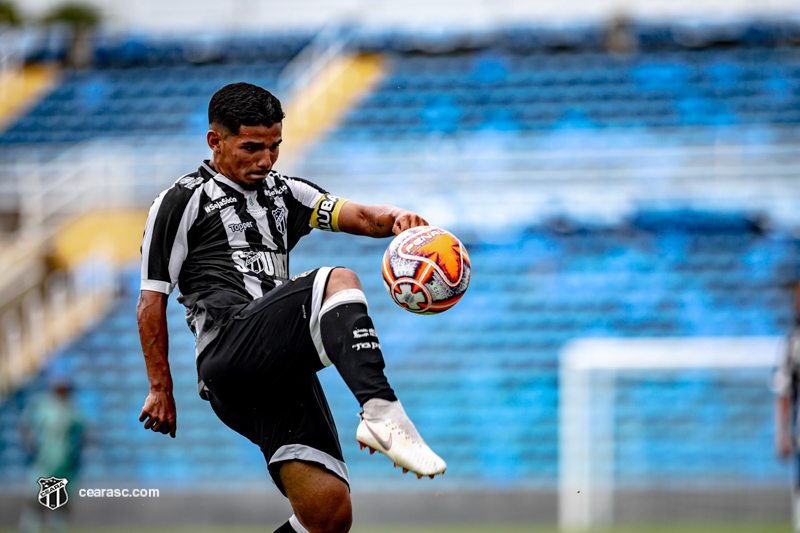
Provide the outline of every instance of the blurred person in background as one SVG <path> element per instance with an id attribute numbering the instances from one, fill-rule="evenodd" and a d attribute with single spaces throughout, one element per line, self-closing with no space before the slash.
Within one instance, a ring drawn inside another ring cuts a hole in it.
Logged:
<path id="1" fill-rule="evenodd" d="M 348 477 L 335 424 L 316 373 L 333 364 L 362 407 L 356 439 L 365 447 L 385 453 L 399 468 L 432 477 L 445 471 L 447 465 L 422 440 L 387 381 L 382 351 L 357 274 L 342 267 L 323 267 L 288 278 L 289 251 L 314 228 L 373 237 L 389 237 L 427 222 L 415 213 L 387 205 L 364 206 L 335 196 L 307 181 L 274 172 L 282 137 L 283 112 L 279 100 L 266 90 L 248 83 L 234 83 L 221 88 L 210 100 L 207 143 L 213 155 L 194 172 L 181 177 L 155 200 L 148 216 L 142 247 L 142 283 L 137 315 L 150 388 L 139 420 L 150 430 L 176 437 L 176 413 L 168 355 L 167 300 L 177 285 L 190 327 L 196 337 L 198 391 L 224 423 L 262 448 L 273 482 L 290 501 L 294 514 L 276 532 L 347 532 L 353 522 Z"/>
<path id="2" fill-rule="evenodd" d="M 794 531 L 800 533 L 800 457 L 798 453 L 798 416 L 800 412 L 798 408 L 798 389 L 800 373 L 800 281 L 794 286 L 795 324 L 786 341 L 786 347 L 775 374 L 774 385 L 776 396 L 775 404 L 776 408 L 776 429 L 775 434 L 777 455 L 782 460 L 793 460 L 794 472 L 794 478 L 792 488 L 792 508 Z"/>
<path id="3" fill-rule="evenodd" d="M 30 465 L 29 474 L 26 479 L 26 486 L 36 487 L 36 494 L 31 489 L 31 499 L 22 512 L 19 527 L 20 533 L 32 533 L 42 531 L 46 524 L 49 533 L 68 532 L 69 512 L 69 504 L 53 509 L 49 508 L 39 502 L 39 491 L 41 487 L 37 485 L 40 478 L 63 478 L 71 482 L 76 478 L 80 467 L 81 450 L 84 439 L 84 425 L 78 411 L 72 403 L 72 384 L 67 376 L 60 374 L 50 377 L 50 390 L 33 399 L 22 415 L 20 428 L 22 447 L 27 455 Z"/>

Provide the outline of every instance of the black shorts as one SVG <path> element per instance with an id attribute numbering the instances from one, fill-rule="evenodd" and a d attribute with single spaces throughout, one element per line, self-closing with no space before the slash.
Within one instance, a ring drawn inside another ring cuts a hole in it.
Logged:
<path id="1" fill-rule="evenodd" d="M 278 473 L 283 462 L 297 460 L 319 465 L 349 484 L 349 478 L 333 418 L 316 372 L 330 364 L 322 346 L 319 330 L 319 315 L 331 268 L 324 267 L 295 277 L 249 304 L 229 321 L 212 344 L 202 354 L 198 362 L 198 373 L 208 390 L 209 400 L 214 411 L 225 424 L 258 445 L 266 458 L 270 474 L 277 487 L 285 494 Z"/>

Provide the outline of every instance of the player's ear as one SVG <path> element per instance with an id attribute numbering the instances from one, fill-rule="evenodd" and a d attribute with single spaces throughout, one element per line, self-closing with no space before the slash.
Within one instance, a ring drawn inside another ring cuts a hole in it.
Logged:
<path id="1" fill-rule="evenodd" d="M 214 154 L 218 154 L 221 150 L 222 136 L 219 132 L 211 128 L 207 133 L 207 144 Z"/>

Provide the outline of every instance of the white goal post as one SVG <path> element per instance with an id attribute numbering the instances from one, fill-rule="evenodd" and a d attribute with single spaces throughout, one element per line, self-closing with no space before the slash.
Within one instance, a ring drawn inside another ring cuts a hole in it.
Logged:
<path id="1" fill-rule="evenodd" d="M 559 440 L 559 525 L 563 531 L 582 531 L 611 525 L 613 521 L 615 482 L 615 385 L 617 377 L 625 373 L 654 371 L 655 376 L 659 371 L 703 369 L 738 370 L 758 369 L 759 375 L 768 376 L 768 369 L 776 365 L 784 343 L 783 337 L 737 337 L 699 338 L 580 339 L 570 342 L 562 349 L 560 359 Z M 764 389 L 770 386 L 768 380 L 763 380 Z"/>

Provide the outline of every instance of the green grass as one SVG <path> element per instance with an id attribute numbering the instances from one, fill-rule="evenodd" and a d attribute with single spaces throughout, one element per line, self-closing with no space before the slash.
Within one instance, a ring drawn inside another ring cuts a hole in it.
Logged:
<path id="1" fill-rule="evenodd" d="M 555 526 L 528 525 L 441 525 L 407 524 L 381 527 L 366 524 L 361 526 L 355 525 L 350 533 L 559 533 Z M 612 530 L 598 531 L 592 533 L 791 533 L 791 526 L 787 523 L 775 523 L 771 524 L 738 524 L 658 525 L 618 527 Z M 149 527 L 72 529 L 69 533 L 141 533 L 145 531 L 149 533 L 270 533 L 278 524 L 271 527 L 235 527 L 221 526 L 211 527 L 157 528 Z M 15 533 L 14 529 L 0 529 L 0 533 Z"/>

